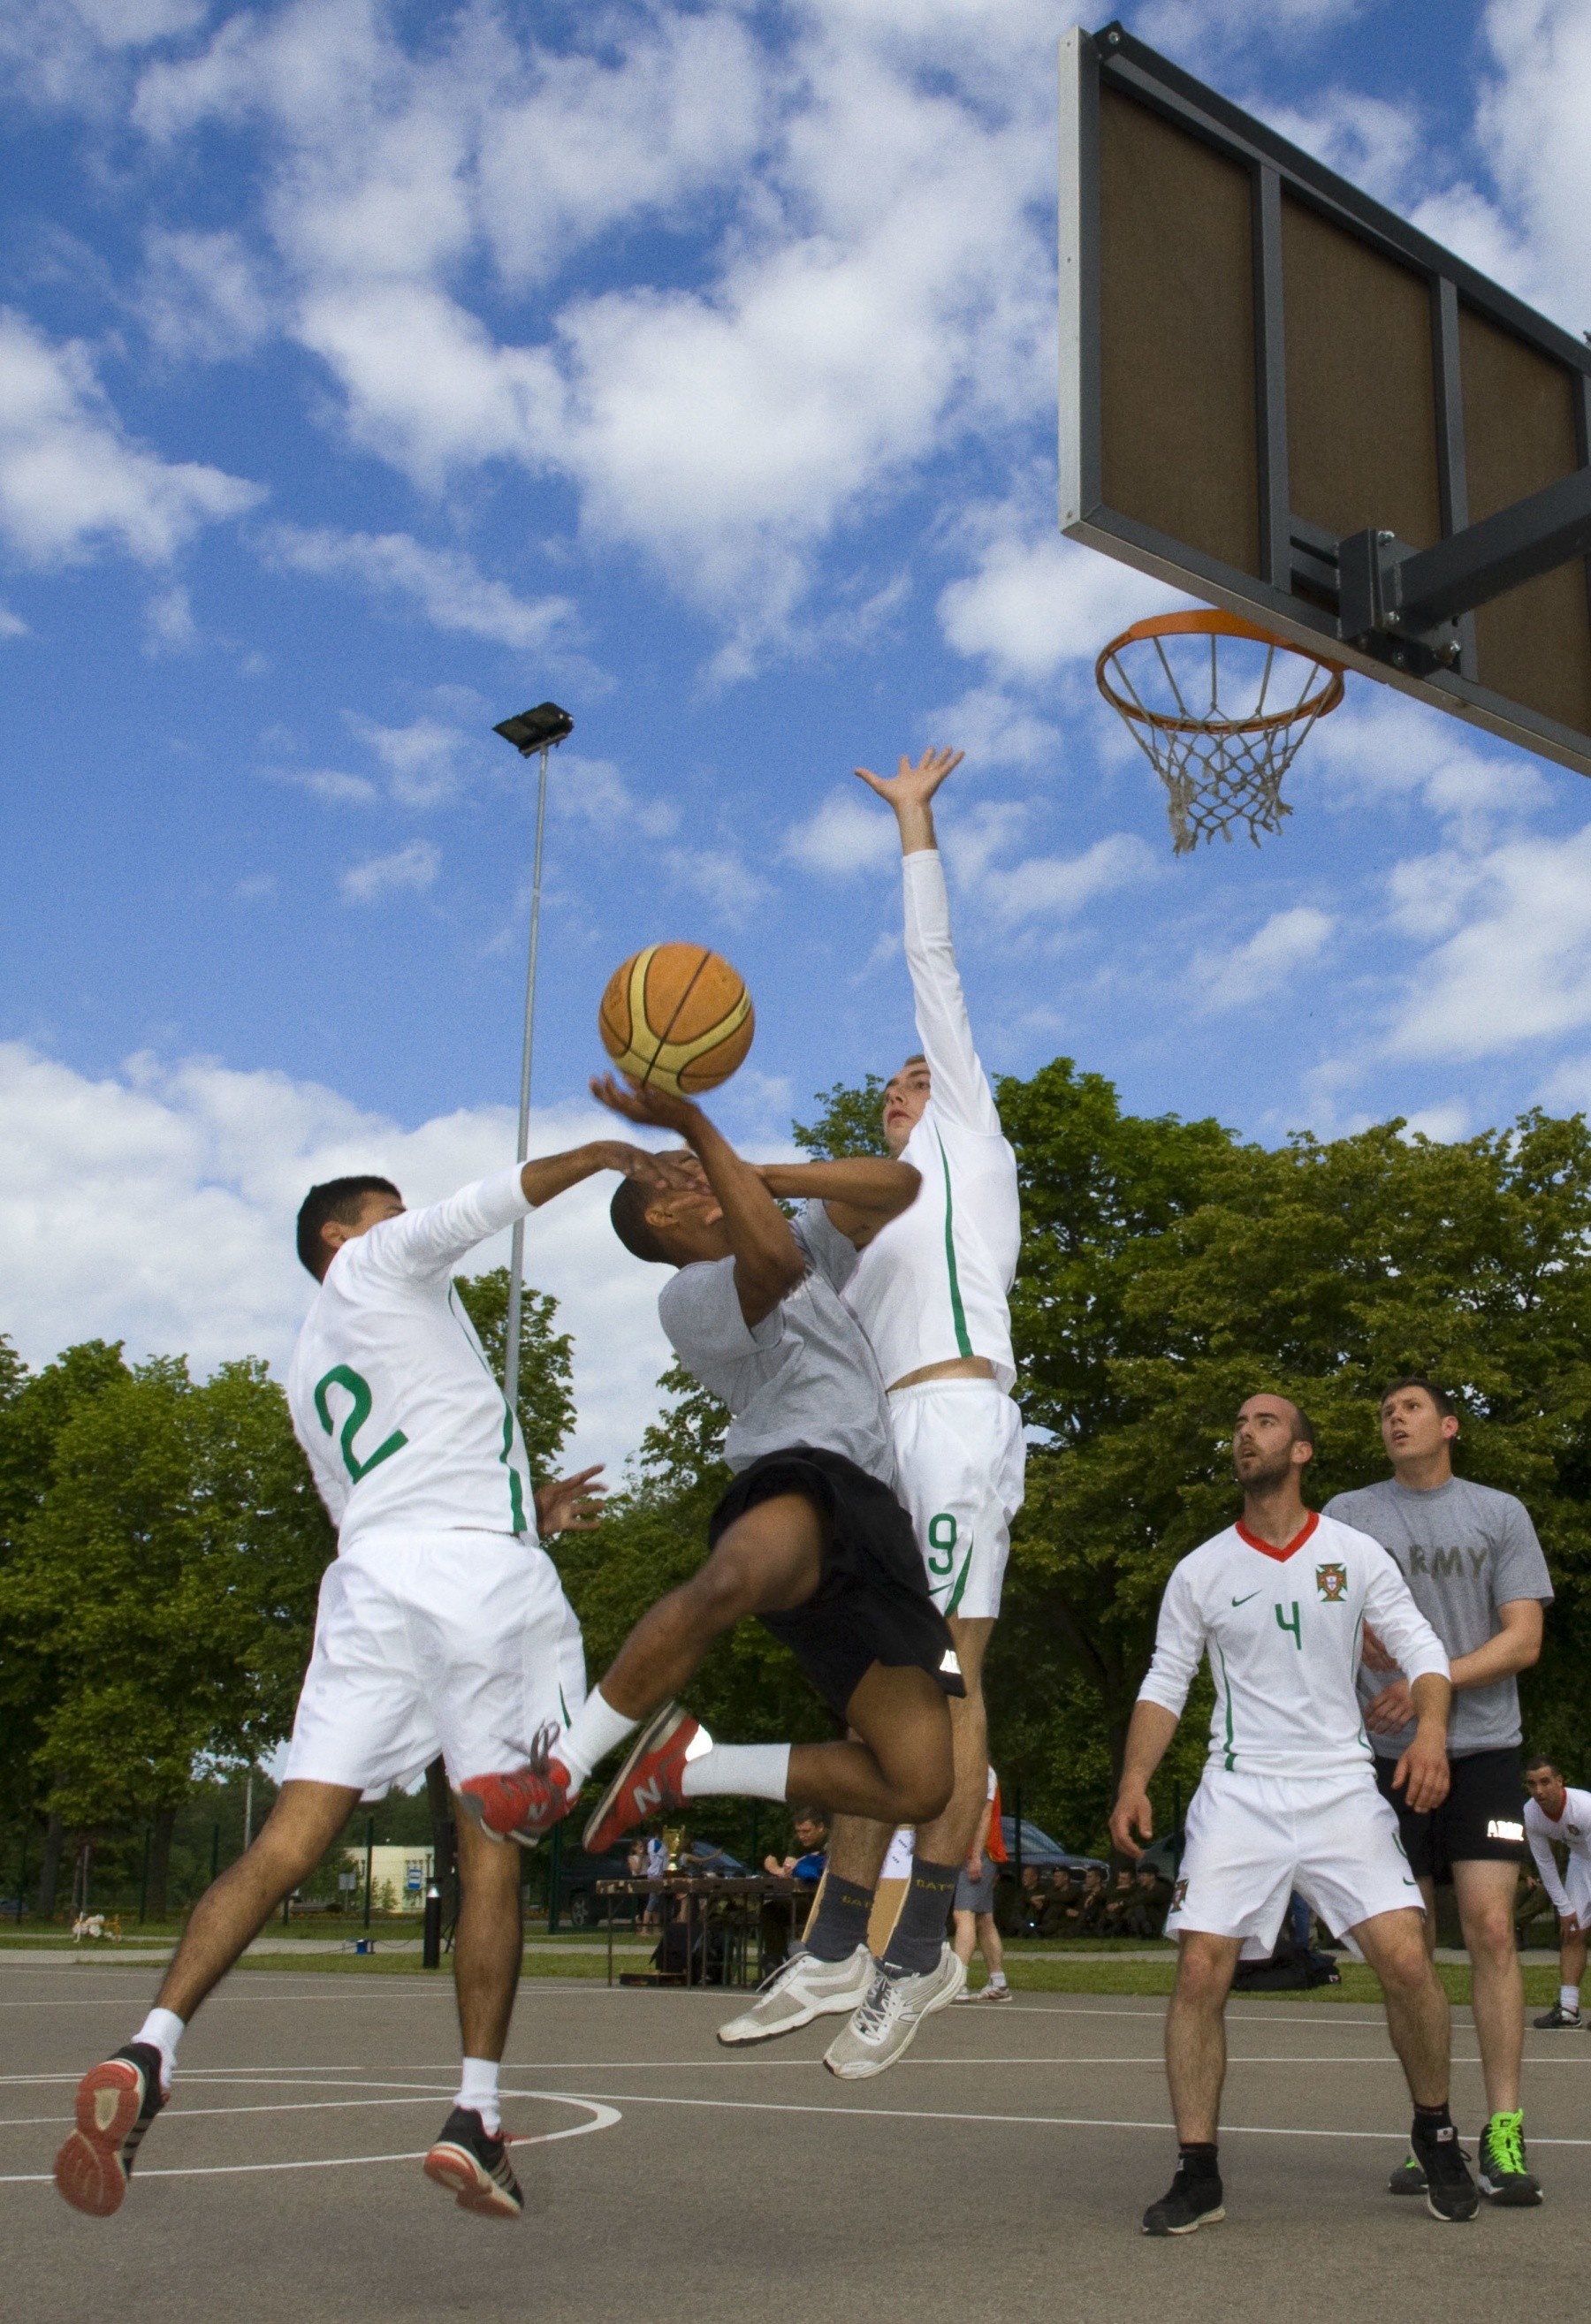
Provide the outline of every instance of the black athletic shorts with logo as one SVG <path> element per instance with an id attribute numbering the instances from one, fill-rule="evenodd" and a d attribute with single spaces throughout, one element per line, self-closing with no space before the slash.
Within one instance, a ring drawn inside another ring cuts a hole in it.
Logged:
<path id="1" fill-rule="evenodd" d="M 1398 1813 L 1401 1842 L 1415 1877 L 1449 1885 L 1455 1862 L 1479 1860 L 1522 1862 L 1525 1853 L 1522 1748 L 1516 1744 L 1450 1759 L 1450 1789 L 1441 1806 L 1431 1812 L 1413 1812 L 1390 1781 L 1398 1762 L 1379 1753 L 1375 1757 L 1376 1784 Z"/>
<path id="2" fill-rule="evenodd" d="M 856 1688 L 874 1661 L 891 1667 L 919 1665 L 949 1695 L 966 1693 L 948 1625 L 930 1596 L 911 1517 L 889 1489 L 845 1456 L 826 1449 L 799 1446 L 762 1455 L 739 1474 L 716 1508 L 708 1526 L 708 1546 L 714 1546 L 728 1526 L 759 1502 L 792 1491 L 808 1499 L 827 1519 L 828 1539 L 819 1584 L 812 1598 L 791 1612 L 759 1616 L 767 1630 L 788 1646 L 831 1710 L 842 1720 Z"/>

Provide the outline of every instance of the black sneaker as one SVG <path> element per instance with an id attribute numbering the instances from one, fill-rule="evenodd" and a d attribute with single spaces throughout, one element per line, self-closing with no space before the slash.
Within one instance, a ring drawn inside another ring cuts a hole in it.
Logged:
<path id="1" fill-rule="evenodd" d="M 1447 2224 L 1474 2219 L 1479 2209 L 1479 2195 L 1455 2130 L 1449 2127 L 1429 2138 L 1412 2137 L 1413 2159 L 1423 2167 L 1426 2182 L 1424 2190 L 1428 2209 L 1434 2218 Z"/>
<path id="2" fill-rule="evenodd" d="M 1577 2030 L 1581 2027 L 1583 2021 L 1580 2010 L 1566 2011 L 1556 2002 L 1548 2012 L 1534 2018 L 1532 2022 L 1535 2030 Z"/>
<path id="3" fill-rule="evenodd" d="M 426 2175 L 455 2195 L 459 2208 L 490 2216 L 518 2218 L 524 2209 L 523 2193 L 506 2155 L 506 2142 L 501 2135 L 487 2134 L 479 2113 L 455 2106 L 421 2165 Z"/>
<path id="4" fill-rule="evenodd" d="M 91 2070 L 81 2079 L 76 2097 L 76 2128 L 56 2156 L 53 2174 L 59 2191 L 71 2206 L 91 2216 L 106 2217 L 120 2209 L 137 2151 L 149 2126 L 164 2104 L 162 2052 L 151 2043 L 134 2042 Z"/>
<path id="5" fill-rule="evenodd" d="M 1388 2181 L 1389 2192 L 1396 2196 L 1411 2196 L 1423 2197 L 1427 2191 L 1427 2176 L 1423 2166 L 1411 2153 L 1402 2164 L 1393 2171 Z"/>
<path id="6" fill-rule="evenodd" d="M 1535 2207 L 1545 2200 L 1540 2183 L 1529 2169 L 1522 2127 L 1522 2112 L 1516 2111 L 1494 2114 L 1480 2136 L 1478 2186 L 1490 2202 L 1502 2207 Z"/>
<path id="7" fill-rule="evenodd" d="M 1217 2223 L 1225 2218 L 1222 2182 L 1218 2177 L 1194 2178 L 1179 2167 L 1166 2196 L 1149 2207 L 1142 2218 L 1142 2230 L 1145 2235 L 1160 2236 L 1189 2234 L 1207 2224 Z"/>

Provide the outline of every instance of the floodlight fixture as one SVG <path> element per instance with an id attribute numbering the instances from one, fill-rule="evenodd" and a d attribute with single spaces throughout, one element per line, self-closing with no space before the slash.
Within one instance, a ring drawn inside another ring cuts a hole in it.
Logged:
<path id="1" fill-rule="evenodd" d="M 573 731 L 571 715 L 556 703 L 546 701 L 495 724 L 494 728 L 526 759 L 538 754 L 540 761 L 516 1156 L 521 1167 L 527 1158 L 531 1099 L 534 1012 L 549 755 Z M 523 1219 L 515 1222 L 512 1232 L 503 1388 L 511 1412 L 517 1416 L 518 1380 L 523 1279 Z"/>

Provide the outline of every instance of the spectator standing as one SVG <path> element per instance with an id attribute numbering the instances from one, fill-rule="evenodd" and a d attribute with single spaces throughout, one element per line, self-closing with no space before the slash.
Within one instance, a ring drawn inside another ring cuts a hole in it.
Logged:
<path id="1" fill-rule="evenodd" d="M 1529 1762 L 1523 1777 L 1530 1795 L 1524 1812 L 1528 1840 L 1546 1893 L 1557 1913 L 1559 1920 L 1560 1986 L 1558 2002 L 1551 2010 L 1532 2021 L 1537 2030 L 1562 2030 L 1580 2027 L 1580 1987 L 1587 1957 L 1587 1935 L 1591 1931 L 1591 1793 L 1569 1788 L 1553 1762 L 1539 1756 Z M 1552 1853 L 1554 1842 L 1567 1849 L 1567 1863 L 1561 1877 Z"/>
<path id="2" fill-rule="evenodd" d="M 954 1899 L 954 1948 L 964 1963 L 969 1965 L 975 1949 L 983 1952 L 988 1973 L 985 1986 L 976 1994 L 964 1987 L 958 2001 L 1007 2001 L 1010 1992 L 1004 1969 L 1003 1945 L 994 1917 L 995 1894 L 1001 1868 L 1008 1859 L 1003 1831 L 1001 1798 L 995 1772 L 991 1766 L 987 1776 L 988 1822 L 981 1837 L 976 1836 L 958 1879 Z"/>
<path id="3" fill-rule="evenodd" d="M 1426 1945 L 1435 1952 L 1435 1886 L 1451 1882 L 1473 1977 L 1473 2012 L 1489 2112 L 1479 2142 L 1477 2177 L 1481 2192 L 1494 2203 L 1531 2208 L 1543 2199 L 1526 2156 L 1521 2093 L 1524 2000 L 1512 1913 L 1526 1840 L 1517 1674 L 1537 1663 L 1552 1584 L 1531 1517 L 1518 1499 L 1454 1475 L 1451 1451 L 1461 1426 L 1451 1396 L 1427 1379 L 1411 1376 L 1392 1382 L 1380 1399 L 1381 1431 L 1393 1475 L 1379 1484 L 1334 1497 L 1323 1514 L 1373 1536 L 1390 1553 L 1448 1658 L 1454 1692 L 1448 1740 L 1450 1784 L 1439 1807 L 1418 1813 L 1394 1791 L 1392 1774 L 1415 1734 L 1410 1684 L 1369 1624 L 1364 1630 L 1359 1694 L 1382 1791 L 1398 1814 L 1401 1844 L 1426 1903 Z M 1412 2153 L 1389 2182 L 1393 2193 L 1424 2194 L 1426 2176 Z"/>

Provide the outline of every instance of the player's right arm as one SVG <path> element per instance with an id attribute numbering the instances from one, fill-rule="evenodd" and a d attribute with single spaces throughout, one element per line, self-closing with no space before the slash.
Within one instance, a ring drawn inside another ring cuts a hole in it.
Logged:
<path id="1" fill-rule="evenodd" d="M 1411 1704 L 1417 1724 L 1415 1737 L 1399 1759 L 1392 1778 L 1394 1787 L 1402 1789 L 1408 1807 L 1424 1813 L 1442 1804 L 1451 1783 L 1447 1747 L 1452 1693 L 1448 1658 L 1439 1638 L 1420 1611 L 1395 1560 L 1377 1544 L 1369 1565 L 1364 1611 L 1407 1677 Z"/>
<path id="2" fill-rule="evenodd" d="M 634 1121 L 670 1129 L 684 1138 L 698 1159 L 722 1211 L 724 1225 L 735 1259 L 735 1285 L 743 1319 L 749 1328 L 763 1321 L 804 1279 L 807 1264 L 788 1221 L 755 1168 L 743 1160 L 696 1104 L 649 1084 L 618 1084 L 611 1074 L 593 1080 L 592 1091 L 603 1103 Z"/>
<path id="3" fill-rule="evenodd" d="M 1130 1722 L 1120 1783 L 1110 1824 L 1113 1841 L 1121 1852 L 1135 1859 L 1142 1851 L 1137 1841 L 1152 1838 L 1153 1826 L 1148 1785 L 1177 1729 L 1189 1692 L 1205 1650 L 1206 1629 L 1185 1561 L 1173 1571 L 1161 1600 L 1153 1655 Z"/>
<path id="4" fill-rule="evenodd" d="M 535 1159 L 471 1185 L 441 1203 L 398 1215 L 372 1231 L 367 1248 L 375 1264 L 419 1278 L 449 1271 L 476 1245 L 597 1172 L 611 1169 L 660 1189 L 672 1183 L 666 1159 L 617 1139 L 595 1141 L 561 1154 Z"/>
<path id="5" fill-rule="evenodd" d="M 890 1221 L 910 1207 L 920 1187 L 920 1175 L 912 1165 L 874 1157 L 853 1157 L 797 1164 L 763 1166 L 757 1173 L 774 1198 L 822 1200 L 834 1228 L 860 1250 Z"/>

